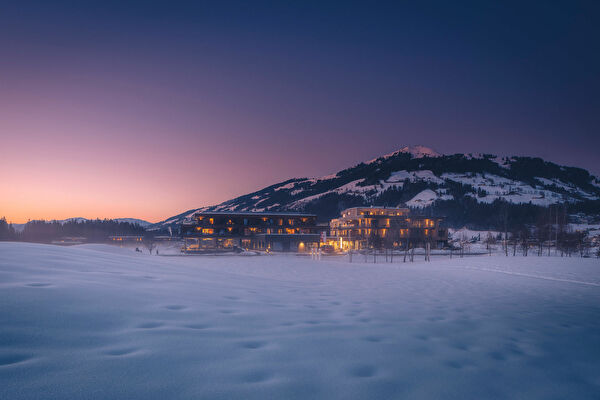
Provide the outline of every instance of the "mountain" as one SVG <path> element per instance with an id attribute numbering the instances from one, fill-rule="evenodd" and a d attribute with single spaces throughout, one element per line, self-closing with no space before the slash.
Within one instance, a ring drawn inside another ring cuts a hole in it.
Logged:
<path id="1" fill-rule="evenodd" d="M 315 213 L 323 221 L 337 216 L 341 210 L 349 207 L 370 205 L 389 206 L 409 206 L 417 211 L 446 216 L 451 225 L 467 224 L 485 226 L 495 225 L 500 207 L 506 207 L 524 221 L 544 207 L 560 203 L 571 212 L 581 212 L 589 214 L 600 214 L 600 180 L 582 168 L 562 166 L 534 157 L 500 157 L 489 154 L 462 154 L 444 155 L 424 146 L 406 146 L 394 152 L 327 176 L 311 178 L 294 178 L 224 202 L 217 205 L 190 210 L 149 227 L 149 229 L 163 229 L 168 226 L 175 227 L 198 211 L 298 211 Z"/>

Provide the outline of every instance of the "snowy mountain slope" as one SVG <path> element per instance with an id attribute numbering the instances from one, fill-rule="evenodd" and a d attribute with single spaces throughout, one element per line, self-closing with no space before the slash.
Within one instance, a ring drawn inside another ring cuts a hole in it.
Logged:
<path id="1" fill-rule="evenodd" d="M 310 178 L 294 178 L 236 198 L 211 207 L 204 207 L 203 210 L 226 211 L 279 211 L 283 210 L 313 212 L 323 219 L 334 217 L 345 207 L 372 205 L 423 207 L 433 206 L 442 202 L 453 203 L 493 204 L 499 200 L 518 205 L 547 206 L 560 203 L 573 204 L 600 200 L 600 180 L 581 168 L 561 166 L 538 158 L 524 157 L 501 157 L 485 154 L 464 154 L 444 155 L 423 146 L 406 146 L 397 151 L 327 176 Z M 158 229 L 181 222 L 198 210 L 189 211 L 152 226 L 151 229 Z"/>
<path id="2" fill-rule="evenodd" d="M 425 189 L 410 200 L 406 202 L 406 206 L 413 208 L 421 208 L 426 207 L 432 205 L 435 201 L 440 200 L 450 200 L 454 198 L 450 195 L 446 194 L 444 189 L 439 189 L 438 191 L 434 191 L 430 189 Z"/>

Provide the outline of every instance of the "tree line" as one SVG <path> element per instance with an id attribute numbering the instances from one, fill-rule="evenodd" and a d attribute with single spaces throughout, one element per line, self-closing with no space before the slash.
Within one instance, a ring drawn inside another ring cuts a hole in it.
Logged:
<path id="1" fill-rule="evenodd" d="M 107 240 L 109 236 L 118 235 L 142 235 L 146 232 L 143 227 L 137 224 L 106 219 L 87 220 L 83 221 L 72 220 L 64 222 L 38 220 L 30 221 L 24 226 L 22 231 L 16 230 L 12 224 L 7 223 L 6 218 L 0 218 L 0 240 L 5 241 L 21 241 L 46 243 L 66 237 L 81 237 L 90 242 L 97 242 Z"/>

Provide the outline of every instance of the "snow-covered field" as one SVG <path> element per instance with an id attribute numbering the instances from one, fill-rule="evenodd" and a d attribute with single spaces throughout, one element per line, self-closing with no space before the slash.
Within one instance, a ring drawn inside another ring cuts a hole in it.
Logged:
<path id="1" fill-rule="evenodd" d="M 482 257 L 436 259 L 432 262 L 364 264 L 336 258 L 319 261 L 293 256 L 227 257 L 159 257 L 102 245 L 66 247 L 19 243 L 0 243 L 0 399 L 415 399 L 598 399 L 600 392 L 600 262 L 596 259 L 545 257 Z"/>

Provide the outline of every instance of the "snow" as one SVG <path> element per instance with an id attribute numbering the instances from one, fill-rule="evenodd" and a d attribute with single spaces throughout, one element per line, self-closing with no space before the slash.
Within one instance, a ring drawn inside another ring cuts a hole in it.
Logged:
<path id="1" fill-rule="evenodd" d="M 396 151 L 366 162 L 366 164 L 371 164 L 381 159 L 384 160 L 402 153 L 412 154 L 410 155 L 414 158 L 435 157 L 439 157 L 443 155 L 428 147 L 420 145 L 416 145 L 414 146 L 405 146 L 400 149 Z"/>
<path id="2" fill-rule="evenodd" d="M 336 193 L 339 194 L 348 194 L 362 197 L 367 199 L 371 196 L 377 196 L 391 188 L 402 188 L 405 181 L 415 182 L 416 181 L 425 181 L 440 184 L 445 182 L 436 176 L 430 170 L 408 171 L 404 170 L 391 173 L 390 177 L 386 180 L 380 180 L 378 184 L 361 186 L 359 184 L 364 182 L 364 178 L 355 180 L 331 190 L 302 198 L 289 204 L 290 208 L 300 208 L 305 205 L 328 194 Z M 440 198 L 447 199 L 451 199 L 451 196 L 440 195 Z"/>
<path id="3" fill-rule="evenodd" d="M 438 199 L 443 200 L 449 200 L 453 198 L 453 196 L 444 194 L 439 194 L 434 191 L 430 189 L 427 189 L 422 191 L 415 196 L 410 200 L 406 202 L 407 207 L 420 208 L 429 206 Z"/>
<path id="4" fill-rule="evenodd" d="M 560 194 L 547 190 L 537 189 L 523 182 L 511 180 L 506 178 L 491 174 L 469 174 L 443 173 L 441 178 L 467 185 L 471 185 L 476 189 L 483 189 L 487 194 L 481 197 L 474 193 L 469 195 L 476 199 L 478 202 L 489 203 L 502 198 L 509 202 L 517 204 L 524 203 L 531 203 L 535 205 L 547 206 L 565 201 L 564 197 Z"/>
<path id="5" fill-rule="evenodd" d="M 558 179 L 551 179 L 540 177 L 535 177 L 535 179 L 539 181 L 544 185 L 551 186 L 555 186 L 563 189 L 567 191 L 572 191 L 573 187 L 566 184 L 565 184 Z"/>
<path id="6" fill-rule="evenodd" d="M 477 230 L 472 230 L 464 227 L 459 229 L 454 229 L 450 228 L 449 233 L 452 239 L 458 239 L 465 238 L 469 240 L 473 238 L 480 237 L 482 241 L 489 235 L 495 237 L 499 235 L 504 233 L 503 232 L 488 230 L 483 231 Z"/>
<path id="7" fill-rule="evenodd" d="M 218 257 L 153 257 L 105 245 L 87 245 L 70 247 L 0 242 L 0 399 L 68 398 L 139 399 L 237 398 L 250 399 L 480 398 L 493 399 L 597 398 L 600 384 L 600 319 L 600 263 L 595 259 L 548 257 L 483 257 L 436 259 L 432 262 L 366 264 L 335 257 L 320 261 L 298 256 Z"/>
<path id="8" fill-rule="evenodd" d="M 16 232 L 23 232 L 25 227 L 26 223 L 19 224 L 15 223 L 11 223 L 12 227 L 14 228 Z"/>
<path id="9" fill-rule="evenodd" d="M 332 174 L 331 174 L 319 177 L 318 180 L 320 181 L 324 181 L 334 179 L 338 177 L 338 173 L 334 173 Z"/>
<path id="10" fill-rule="evenodd" d="M 428 170 L 409 171 L 404 170 L 391 173 L 390 177 L 385 181 L 390 182 L 403 182 L 407 180 L 411 182 L 421 181 L 425 181 L 443 185 L 444 181 L 435 175 L 432 171 Z"/>
<path id="11" fill-rule="evenodd" d="M 299 182 L 295 181 L 275 188 L 274 191 L 278 191 L 283 189 L 288 190 L 293 188 L 293 187 Z"/>
<path id="12" fill-rule="evenodd" d="M 574 186 L 568 185 L 562 182 L 558 179 L 550 179 L 539 177 L 534 178 L 539 181 L 544 185 L 551 186 L 555 186 L 560 188 L 568 192 L 568 193 L 572 193 L 577 194 L 591 200 L 597 199 L 597 196 Z"/>
<path id="13" fill-rule="evenodd" d="M 371 191 L 374 189 L 374 185 L 362 186 L 357 185 L 365 180 L 362 178 L 348 183 L 340 186 L 334 189 L 314 195 L 308 196 L 298 200 L 290 203 L 290 208 L 297 208 L 326 195 L 332 193 L 347 193 L 355 195 L 362 196 L 366 198 L 365 192 Z"/>

